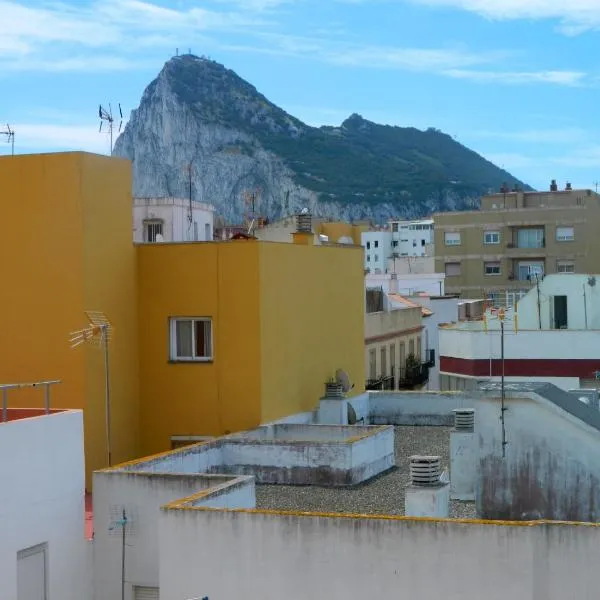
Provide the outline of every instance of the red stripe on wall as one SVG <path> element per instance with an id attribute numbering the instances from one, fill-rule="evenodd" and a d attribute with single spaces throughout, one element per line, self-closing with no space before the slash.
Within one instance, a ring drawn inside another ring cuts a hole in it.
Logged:
<path id="1" fill-rule="evenodd" d="M 593 378 L 596 371 L 600 371 L 600 359 L 504 359 L 504 370 L 505 376 L 514 377 L 570 377 Z M 440 356 L 440 372 L 479 377 L 490 376 L 490 359 L 466 359 Z M 491 362 L 491 376 L 498 376 L 502 375 L 502 361 L 494 358 Z"/>

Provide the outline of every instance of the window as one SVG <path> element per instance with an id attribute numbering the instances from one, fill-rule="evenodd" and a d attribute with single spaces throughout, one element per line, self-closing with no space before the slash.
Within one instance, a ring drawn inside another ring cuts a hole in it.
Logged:
<path id="1" fill-rule="evenodd" d="M 553 296 L 553 301 L 550 305 L 551 310 L 550 319 L 554 329 L 568 329 L 568 308 L 567 296 L 562 295 L 558 296 Z"/>
<path id="2" fill-rule="evenodd" d="M 409 341 L 409 355 L 414 355 L 415 351 L 415 341 L 416 340 L 412 339 L 410 340 Z"/>
<path id="3" fill-rule="evenodd" d="M 377 240 L 375 241 L 374 242 L 374 248 L 378 248 L 379 246 L 379 244 Z"/>
<path id="4" fill-rule="evenodd" d="M 381 371 L 380 373 L 381 377 L 386 377 L 387 375 L 387 366 L 386 349 L 385 347 L 381 347 L 380 352 L 380 367 Z"/>
<path id="5" fill-rule="evenodd" d="M 374 260 L 376 263 L 379 259 L 377 254 L 375 254 L 374 256 Z"/>
<path id="6" fill-rule="evenodd" d="M 396 344 L 391 344 L 389 348 L 390 364 L 390 372 L 391 376 L 395 376 L 396 356 Z"/>
<path id="7" fill-rule="evenodd" d="M 367 241 L 366 244 L 366 248 L 369 249 L 370 249 L 371 245 L 370 242 Z"/>
<path id="8" fill-rule="evenodd" d="M 392 247 L 397 247 L 398 245 L 398 241 L 393 241 L 392 243 Z"/>
<path id="9" fill-rule="evenodd" d="M 401 243 L 407 243 L 408 241 L 408 239 L 401 239 L 401 241 L 400 239 Z"/>
<path id="10" fill-rule="evenodd" d="M 484 271 L 485 275 L 500 275 L 501 273 L 501 263 L 499 262 L 485 262 L 484 265 Z"/>
<path id="11" fill-rule="evenodd" d="M 426 241 L 427 240 L 423 239 L 421 241 L 421 245 L 423 248 L 426 244 Z"/>
<path id="12" fill-rule="evenodd" d="M 523 281 L 535 281 L 544 275 L 544 263 L 540 262 L 520 262 L 518 265 L 518 280 Z"/>
<path id="13" fill-rule="evenodd" d="M 461 263 L 459 262 L 455 262 L 451 263 L 446 263 L 445 266 L 445 275 L 450 277 L 451 276 L 460 276 L 461 274 Z"/>
<path id="14" fill-rule="evenodd" d="M 205 231 L 205 241 L 212 241 L 211 229 L 211 225 L 209 223 L 205 223 L 204 227 Z"/>
<path id="15" fill-rule="evenodd" d="M 573 262 L 569 261 L 557 261 L 557 273 L 574 273 L 575 271 L 575 265 Z"/>
<path id="16" fill-rule="evenodd" d="M 444 237 L 445 241 L 445 245 L 460 245 L 461 243 L 461 234 L 458 232 L 445 232 Z"/>
<path id="17" fill-rule="evenodd" d="M 212 359 L 212 321 L 208 318 L 171 318 L 170 323 L 170 359 L 173 361 L 206 361 Z"/>
<path id="18" fill-rule="evenodd" d="M 194 241 L 198 241 L 199 237 L 198 239 L 199 232 L 198 234 L 198 222 L 194 221 L 193 225 L 194 231 Z"/>
<path id="19" fill-rule="evenodd" d="M 413 247 L 416 247 L 417 245 L 417 241 L 415 240 L 413 240 Z"/>
<path id="20" fill-rule="evenodd" d="M 500 232 L 498 231 L 485 231 L 484 234 L 484 244 L 499 244 L 500 242 Z"/>
<path id="21" fill-rule="evenodd" d="M 564 242 L 565 241 L 574 241 L 574 228 L 571 226 L 567 227 L 556 227 L 556 241 Z"/>
<path id="22" fill-rule="evenodd" d="M 366 259 L 368 263 L 369 261 L 370 263 L 371 258 L 370 255 L 367 255 Z"/>
<path id="23" fill-rule="evenodd" d="M 544 248 L 544 229 L 538 229 L 528 228 L 518 230 L 517 237 L 517 248 Z"/>
<path id="24" fill-rule="evenodd" d="M 163 231 L 163 220 L 145 220 L 144 223 L 144 241 L 152 243 L 162 241 Z"/>
<path id="25" fill-rule="evenodd" d="M 398 232 L 398 223 L 392 223 L 392 232 Z"/>

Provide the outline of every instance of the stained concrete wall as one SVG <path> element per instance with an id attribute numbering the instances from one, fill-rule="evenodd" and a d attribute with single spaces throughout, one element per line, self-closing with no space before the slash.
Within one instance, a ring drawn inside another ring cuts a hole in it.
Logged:
<path id="1" fill-rule="evenodd" d="M 84 537 L 84 472 L 83 419 L 81 411 L 70 411 L 8 422 L 0 424 L 0 544 L 0 597 L 4 600 L 17 600 L 17 594 L 17 552 L 44 543 L 48 544 L 47 557 L 48 598 L 66 600 L 78 600 L 89 597 L 90 592 L 86 559 L 88 547 Z"/>
<path id="2" fill-rule="evenodd" d="M 242 481 L 232 489 L 218 489 L 232 481 L 231 477 L 203 475 L 151 474 L 111 471 L 103 471 L 94 473 L 94 600 L 121 600 L 122 527 L 115 522 L 122 518 L 123 508 L 129 522 L 126 531 L 126 598 L 133 598 L 133 586 L 159 587 L 159 554 L 158 521 L 160 506 L 197 493 L 202 490 L 216 489 L 220 492 L 215 496 L 207 496 L 204 505 L 213 508 L 249 508 L 255 506 L 254 481 L 249 478 Z"/>
<path id="3" fill-rule="evenodd" d="M 592 599 L 597 597 L 597 548 L 600 543 L 600 528 L 593 526 L 535 524 L 519 526 L 396 518 L 364 518 L 265 513 L 167 509 L 161 511 L 159 528 L 161 548 L 160 571 L 161 598 L 243 598 L 247 600 L 305 600 L 309 598 L 360 600 L 367 598 L 408 598 L 418 600 L 441 598 L 448 600 L 538 600 Z"/>
<path id="4" fill-rule="evenodd" d="M 475 412 L 476 418 L 475 429 L 478 440 L 479 465 L 476 489 L 477 514 L 483 518 L 523 519 L 534 518 L 595 522 L 600 520 L 600 464 L 598 457 L 600 446 L 600 432 L 537 394 L 506 393 L 505 427 L 507 443 L 506 457 L 502 458 L 502 431 L 500 417 L 501 400 L 497 397 L 482 397 L 476 401 Z M 584 410 L 593 410 L 583 405 Z"/>

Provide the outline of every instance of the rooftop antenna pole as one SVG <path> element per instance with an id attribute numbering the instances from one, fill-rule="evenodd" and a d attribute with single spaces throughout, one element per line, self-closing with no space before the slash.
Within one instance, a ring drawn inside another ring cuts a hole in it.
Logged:
<path id="1" fill-rule="evenodd" d="M 192 193 L 192 177 L 193 171 L 192 160 L 186 165 L 185 169 L 188 175 L 188 191 L 189 197 L 188 220 L 188 237 L 190 241 L 192 238 L 191 231 L 193 220 Z"/>
<path id="2" fill-rule="evenodd" d="M 595 190 L 597 194 L 598 192 L 598 187 L 600 183 L 599 181 L 594 182 L 595 184 Z"/>
<path id="3" fill-rule="evenodd" d="M 14 143 L 15 133 L 14 131 L 8 123 L 5 130 L 1 131 L 0 130 L 0 134 L 5 135 L 7 139 L 7 143 L 11 143 L 11 153 L 14 157 Z"/>
<path id="4" fill-rule="evenodd" d="M 507 443 L 506 439 L 505 418 L 506 407 L 505 404 L 505 364 L 504 341 L 504 320 L 505 314 L 503 309 L 500 309 L 499 313 L 501 336 L 501 413 L 502 435 L 502 457 L 505 458 L 506 454 L 506 447 Z"/>
<path id="5" fill-rule="evenodd" d="M 110 154 L 112 157 L 113 151 L 113 130 L 115 126 L 115 117 L 113 117 L 111 104 L 109 102 L 108 106 L 108 110 L 101 105 L 99 105 L 99 111 L 100 125 L 99 132 L 102 134 L 103 122 L 107 122 L 107 127 L 110 140 Z M 120 103 L 118 105 L 120 119 L 118 129 L 118 133 L 120 133 L 122 128 L 123 117 L 122 110 Z"/>
<path id="6" fill-rule="evenodd" d="M 111 400 L 109 358 L 109 342 L 112 336 L 112 325 L 103 313 L 95 311 L 85 311 L 89 322 L 89 327 L 71 333 L 70 342 L 72 349 L 88 341 L 102 346 L 104 357 L 105 383 L 105 401 L 106 441 L 108 466 L 112 467 L 111 428 Z"/>

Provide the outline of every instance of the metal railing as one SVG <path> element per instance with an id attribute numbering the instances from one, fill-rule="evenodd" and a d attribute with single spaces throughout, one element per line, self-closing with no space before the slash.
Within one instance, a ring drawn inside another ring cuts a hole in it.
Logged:
<path id="1" fill-rule="evenodd" d="M 8 391 L 11 390 L 29 388 L 35 388 L 39 387 L 44 389 L 44 402 L 45 414 L 50 414 L 51 388 L 52 385 L 61 383 L 61 380 L 50 380 L 45 381 L 26 383 L 0 384 L 0 391 L 2 399 L 2 422 L 8 422 Z"/>

